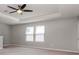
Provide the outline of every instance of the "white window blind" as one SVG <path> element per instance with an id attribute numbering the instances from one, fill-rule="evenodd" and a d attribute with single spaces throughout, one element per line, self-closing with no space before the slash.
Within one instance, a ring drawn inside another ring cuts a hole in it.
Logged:
<path id="1" fill-rule="evenodd" d="M 34 27 L 27 27 L 26 30 L 26 41 L 33 41 L 34 40 L 33 36 L 34 32 Z"/>
<path id="2" fill-rule="evenodd" d="M 29 41 L 34 42 L 32 41 L 37 42 L 44 42 L 45 29 L 45 26 L 41 25 L 39 26 L 37 26 L 33 27 L 35 26 L 27 27 L 26 30 L 26 41 Z"/>
<path id="3" fill-rule="evenodd" d="M 44 42 L 44 38 L 45 28 L 44 26 L 36 26 L 35 37 L 35 41 L 38 42 Z"/>

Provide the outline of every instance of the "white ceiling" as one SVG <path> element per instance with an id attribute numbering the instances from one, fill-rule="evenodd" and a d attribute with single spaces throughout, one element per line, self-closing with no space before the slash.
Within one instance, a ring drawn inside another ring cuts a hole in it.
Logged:
<path id="1" fill-rule="evenodd" d="M 7 7 L 7 6 L 11 6 L 17 8 L 17 4 L 0 4 L 0 21 L 8 24 L 17 24 L 31 22 L 43 20 L 47 19 L 45 20 L 52 18 L 65 17 L 70 17 L 79 16 L 79 5 L 77 4 L 64 4 L 66 5 L 60 4 L 62 5 L 56 4 L 28 4 L 26 8 L 24 9 L 30 9 L 34 11 L 32 12 L 24 12 L 23 15 L 18 15 L 17 13 L 9 14 L 9 12 L 14 11 L 14 10 Z"/>

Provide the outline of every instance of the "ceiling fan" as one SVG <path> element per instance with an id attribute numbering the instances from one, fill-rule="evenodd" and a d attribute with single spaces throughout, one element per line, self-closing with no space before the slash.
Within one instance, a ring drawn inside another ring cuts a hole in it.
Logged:
<path id="1" fill-rule="evenodd" d="M 27 10 L 23 9 L 26 7 L 26 4 L 22 4 L 24 5 L 18 5 L 18 8 L 15 8 L 11 6 L 7 6 L 10 8 L 16 11 L 14 11 L 8 13 L 13 13 L 17 12 L 18 14 L 22 14 L 24 12 L 33 12 L 33 10 Z"/>

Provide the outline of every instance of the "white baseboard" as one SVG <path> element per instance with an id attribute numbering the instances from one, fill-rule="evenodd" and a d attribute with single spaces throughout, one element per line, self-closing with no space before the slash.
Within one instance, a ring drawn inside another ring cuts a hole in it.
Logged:
<path id="1" fill-rule="evenodd" d="M 53 50 L 63 52 L 68 52 L 79 53 L 79 51 L 74 51 L 70 50 L 58 49 L 47 48 L 39 47 L 30 47 L 29 45 L 29 48 L 34 48 L 39 49 L 50 50 L 55 51 Z M 7 46 L 11 45 L 23 47 L 28 48 L 24 45 L 20 45 L 16 44 L 7 44 L 3 46 Z"/>
<path id="2" fill-rule="evenodd" d="M 61 49 L 57 49 L 47 48 L 35 47 L 36 48 L 48 50 L 52 50 L 53 52 L 53 50 L 63 52 L 68 52 L 79 53 L 78 51 L 67 50 Z"/>
<path id="3" fill-rule="evenodd" d="M 9 46 L 12 45 L 17 45 L 15 44 L 4 44 L 3 47 Z"/>

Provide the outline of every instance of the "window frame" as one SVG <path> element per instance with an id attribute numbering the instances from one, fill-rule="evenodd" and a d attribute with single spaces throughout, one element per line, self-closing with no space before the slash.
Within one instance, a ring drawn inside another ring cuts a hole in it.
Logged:
<path id="1" fill-rule="evenodd" d="M 25 37 L 26 41 L 27 42 L 33 42 L 34 40 L 34 26 L 28 26 L 26 28 L 26 39 Z M 27 28 L 29 27 L 33 27 L 33 33 L 32 34 L 28 34 L 27 32 Z M 27 40 L 27 36 L 29 35 L 33 35 L 33 40 L 31 41 Z"/>
<path id="2" fill-rule="evenodd" d="M 39 42 L 42 43 L 40 42 L 45 42 L 45 30 L 45 25 L 37 25 L 35 26 L 27 26 L 26 29 L 26 37 L 25 35 L 26 39 L 26 42 Z M 36 33 L 36 31 L 37 29 L 35 28 L 43 26 L 44 27 L 43 31 L 44 31 L 43 33 Z M 29 27 L 33 27 L 33 33 L 31 34 L 27 34 L 27 28 Z M 43 40 L 39 40 L 37 41 L 36 38 L 37 35 L 43 35 Z M 27 37 L 29 35 L 33 35 L 33 40 L 31 41 L 28 40 Z"/>
<path id="3" fill-rule="evenodd" d="M 45 40 L 45 27 L 44 25 L 37 25 L 35 28 L 35 42 L 44 42 Z M 37 27 L 41 27 L 42 26 L 44 27 L 43 31 L 44 31 L 43 33 L 36 33 Z M 36 38 L 37 35 L 43 35 L 43 40 L 37 41 Z"/>

